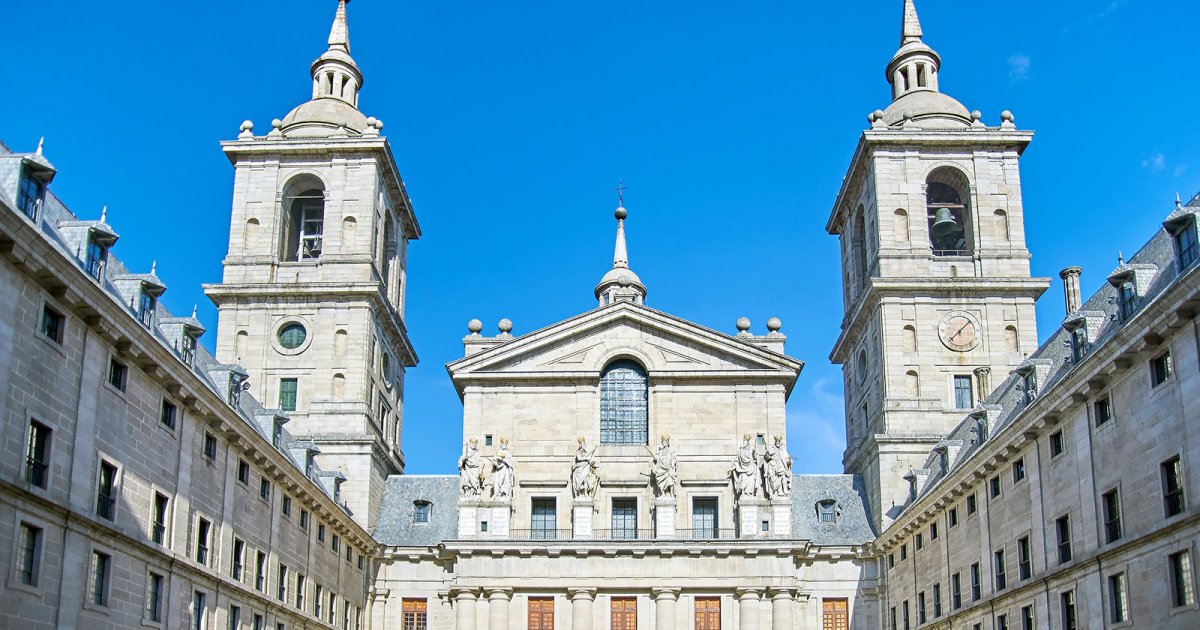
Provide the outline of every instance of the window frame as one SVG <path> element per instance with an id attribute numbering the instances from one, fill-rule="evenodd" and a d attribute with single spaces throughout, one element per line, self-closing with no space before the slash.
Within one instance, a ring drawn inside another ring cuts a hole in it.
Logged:
<path id="1" fill-rule="evenodd" d="M 1150 367 L 1151 385 L 1152 389 L 1162 386 L 1173 380 L 1174 370 L 1170 349 L 1152 358 L 1149 363 Z"/>
<path id="2" fill-rule="evenodd" d="M 30 417 L 26 443 L 26 457 L 24 477 L 27 485 L 44 490 L 48 489 L 50 483 L 51 469 L 51 458 L 53 451 L 53 443 L 54 429 L 37 419 Z"/>
<path id="3" fill-rule="evenodd" d="M 1107 578 L 1109 609 L 1109 622 L 1116 624 L 1129 622 L 1128 587 L 1125 571 L 1110 574 Z"/>
<path id="4" fill-rule="evenodd" d="M 1187 509 L 1186 486 L 1181 458 L 1178 454 L 1160 463 L 1160 476 L 1165 518 L 1170 519 L 1185 513 Z"/>
<path id="5" fill-rule="evenodd" d="M 128 365 L 121 361 L 114 355 L 110 355 L 106 381 L 107 385 L 114 390 L 123 394 L 127 393 L 128 389 L 129 371 Z"/>
<path id="6" fill-rule="evenodd" d="M 1056 545 L 1058 561 L 1059 565 L 1068 564 L 1073 558 L 1073 554 L 1071 524 L 1071 520 L 1069 514 L 1064 514 L 1055 520 Z"/>
<path id="7" fill-rule="evenodd" d="M 1169 582 L 1171 586 L 1171 600 L 1172 608 L 1194 607 L 1196 605 L 1194 568 L 1190 548 L 1184 548 L 1168 554 Z"/>
<path id="8" fill-rule="evenodd" d="M 648 445 L 649 432 L 650 404 L 649 372 L 642 364 L 629 358 L 619 358 L 608 363 L 601 372 L 597 391 L 599 400 L 600 445 Z"/>
<path id="9" fill-rule="evenodd" d="M 38 322 L 38 331 L 41 337 L 50 341 L 59 346 L 62 346 L 65 336 L 66 321 L 66 316 L 48 302 L 44 301 L 42 304 L 42 312 Z"/>
<path id="10" fill-rule="evenodd" d="M 1101 495 L 1101 511 L 1105 544 L 1111 544 L 1122 539 L 1124 534 L 1122 519 L 1122 514 L 1119 488 L 1114 487 Z"/>
<path id="11" fill-rule="evenodd" d="M 993 586 L 995 591 L 998 592 L 1006 589 L 1008 585 L 1007 578 L 1007 570 L 1006 565 L 1005 550 L 1002 548 L 993 552 L 994 575 L 994 581 Z"/>
<path id="12" fill-rule="evenodd" d="M 118 498 L 121 494 L 120 490 L 122 469 L 120 465 L 104 455 L 99 454 L 96 472 L 96 490 L 93 515 L 115 524 L 117 517 Z"/>

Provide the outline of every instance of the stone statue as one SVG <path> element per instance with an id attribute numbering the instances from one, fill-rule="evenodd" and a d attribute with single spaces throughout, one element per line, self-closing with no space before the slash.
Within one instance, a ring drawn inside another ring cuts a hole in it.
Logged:
<path id="1" fill-rule="evenodd" d="M 660 436 L 660 445 L 657 453 L 651 453 L 652 461 L 651 479 L 658 491 L 658 496 L 668 496 L 674 498 L 676 494 L 676 487 L 678 478 L 677 467 L 678 460 L 675 449 L 670 445 L 670 435 L 664 434 Z"/>
<path id="2" fill-rule="evenodd" d="M 482 458 L 478 451 L 478 439 L 470 438 L 464 449 L 463 453 L 459 459 L 458 465 L 460 473 L 460 484 L 461 496 L 465 498 L 475 498 L 480 496 L 482 489 L 482 483 L 483 463 Z"/>
<path id="3" fill-rule="evenodd" d="M 733 482 L 735 495 L 738 499 L 758 496 L 758 455 L 752 442 L 752 436 L 748 433 L 743 435 L 742 445 L 739 450 L 732 469 Z"/>
<path id="4" fill-rule="evenodd" d="M 599 487 L 598 464 L 595 457 L 598 446 L 588 450 L 585 437 L 581 436 L 577 439 L 578 445 L 571 474 L 571 482 L 574 499 L 594 499 Z"/>
<path id="5" fill-rule="evenodd" d="M 490 477 L 492 484 L 492 497 L 496 499 L 508 499 L 512 497 L 515 477 L 515 462 L 509 450 L 509 441 L 507 437 L 502 437 L 497 455 L 492 461 L 492 472 Z"/>
<path id="6" fill-rule="evenodd" d="M 792 485 L 792 460 L 783 443 L 783 436 L 776 434 L 772 445 L 768 446 L 764 453 L 764 484 L 767 496 L 771 499 L 782 499 L 790 497 Z"/>

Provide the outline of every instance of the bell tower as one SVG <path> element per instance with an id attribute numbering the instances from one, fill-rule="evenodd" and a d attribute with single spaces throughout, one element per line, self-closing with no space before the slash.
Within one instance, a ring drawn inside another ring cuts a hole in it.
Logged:
<path id="1" fill-rule="evenodd" d="M 909 484 L 905 478 L 984 397 L 1037 345 L 1034 303 L 1049 285 L 1049 278 L 1032 278 L 1024 235 L 1019 160 L 1033 133 L 1017 129 L 1009 112 L 1002 112 L 999 126 L 986 126 L 979 116 L 939 90 L 940 56 L 925 43 L 913 0 L 904 0 L 900 47 L 885 69 L 894 100 L 885 110 L 871 113 L 830 216 L 826 230 L 840 238 L 845 317 L 830 360 L 844 367 L 846 446 L 843 462 L 846 472 L 864 475 L 874 523 L 884 528 L 908 498 Z"/>
<path id="2" fill-rule="evenodd" d="M 235 170 L 230 241 L 221 284 L 205 285 L 205 292 L 220 310 L 216 355 L 221 362 L 243 366 L 256 399 L 290 417 L 286 430 L 307 444 L 327 479 L 319 479 L 347 505 L 364 528 L 375 526 L 386 476 L 404 471 L 401 437 L 405 370 L 418 362 L 404 320 L 407 244 L 421 233 L 381 122 L 358 111 L 358 96 L 364 77 L 351 55 L 345 0 L 339 0 L 326 51 L 311 65 L 313 96 L 258 136 L 248 120 L 236 140 L 221 143 Z"/>

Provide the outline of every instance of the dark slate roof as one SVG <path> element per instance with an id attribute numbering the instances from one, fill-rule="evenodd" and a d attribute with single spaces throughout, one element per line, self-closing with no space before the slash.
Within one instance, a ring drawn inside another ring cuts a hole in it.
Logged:
<path id="1" fill-rule="evenodd" d="M 792 534 L 795 539 L 809 540 L 814 546 L 843 546 L 864 544 L 874 540 L 876 536 L 869 522 L 865 486 L 859 475 L 813 475 L 795 475 L 793 479 L 792 502 Z M 838 518 L 835 524 L 823 524 L 818 521 L 817 503 L 831 499 L 837 502 Z"/>
<path id="2" fill-rule="evenodd" d="M 392 475 L 386 480 L 380 515 L 373 536 L 379 542 L 385 545 L 403 547 L 429 547 L 457 537 L 459 481 L 458 475 Z M 427 501 L 432 504 L 429 524 L 417 524 L 412 521 L 415 501 Z"/>

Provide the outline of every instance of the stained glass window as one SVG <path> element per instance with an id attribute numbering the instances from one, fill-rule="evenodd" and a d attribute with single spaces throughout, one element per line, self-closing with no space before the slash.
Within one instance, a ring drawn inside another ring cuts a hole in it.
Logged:
<path id="1" fill-rule="evenodd" d="M 628 360 L 620 360 L 609 365 L 603 373 L 600 380 L 601 416 L 601 443 L 610 444 L 648 444 L 648 393 L 646 372 L 637 364 Z"/>

